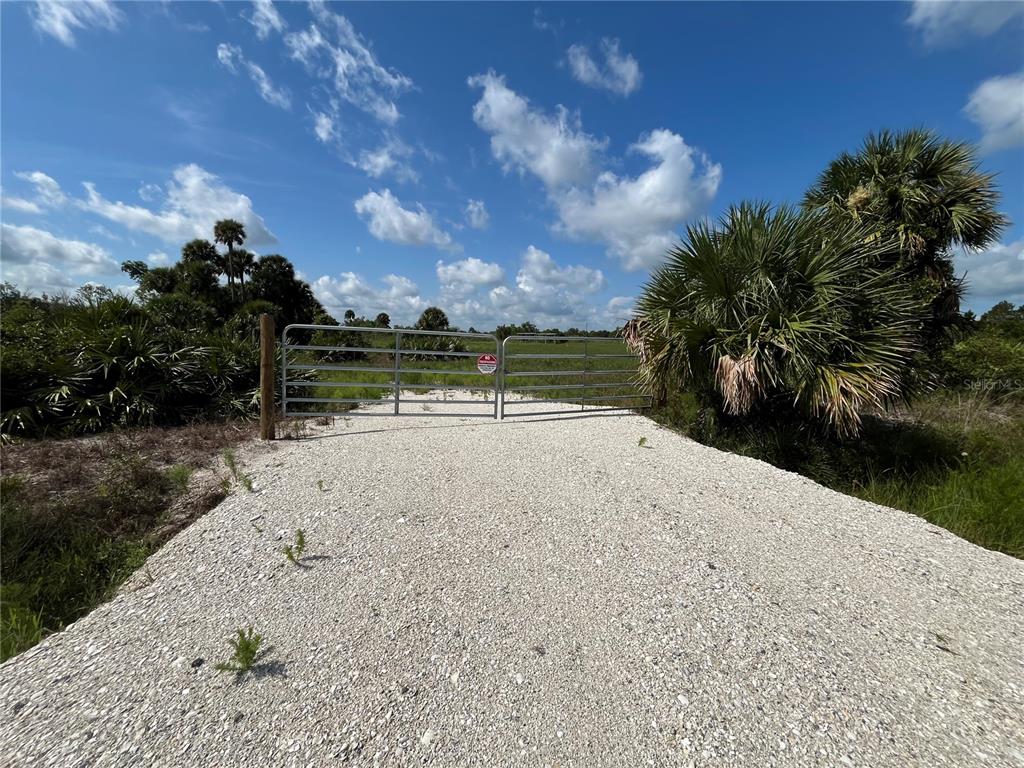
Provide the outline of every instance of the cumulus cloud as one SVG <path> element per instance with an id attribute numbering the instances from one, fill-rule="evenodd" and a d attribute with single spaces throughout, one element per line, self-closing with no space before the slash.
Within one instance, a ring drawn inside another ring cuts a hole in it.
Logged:
<path id="1" fill-rule="evenodd" d="M 608 171 L 602 174 L 590 190 L 571 189 L 556 199 L 560 220 L 558 228 L 571 237 L 606 243 L 611 254 L 619 258 L 627 269 L 647 268 L 657 263 L 676 237 L 675 227 L 702 212 L 714 197 L 721 179 L 721 167 L 686 144 L 682 137 L 668 130 L 660 129 L 652 132 L 632 146 L 630 150 L 651 158 L 655 164 L 637 177 L 620 177 Z"/>
<path id="2" fill-rule="evenodd" d="M 1024 4 L 1017 2 L 981 2 L 977 0 L 914 0 L 906 22 L 920 33 L 925 43 L 929 45 L 942 45 L 957 42 L 971 36 L 982 37 L 993 34 L 1010 21 L 1024 14 Z"/>
<path id="3" fill-rule="evenodd" d="M 597 155 L 607 144 L 585 134 L 577 121 L 573 127 L 567 125 L 564 108 L 556 121 L 531 107 L 526 100 L 507 87 L 503 78 L 492 73 L 471 78 L 470 85 L 485 89 L 474 109 L 474 118 L 480 127 L 490 134 L 493 157 L 509 166 L 534 173 L 545 184 L 550 201 L 560 216 L 554 230 L 572 238 L 605 243 L 611 256 L 618 258 L 626 269 L 641 269 L 655 265 L 677 236 L 675 229 L 687 220 L 702 214 L 717 192 L 722 173 L 721 166 L 685 143 L 682 137 L 664 128 L 650 132 L 629 148 L 630 152 L 650 158 L 654 165 L 636 177 L 620 176 L 608 170 L 594 177 Z"/>
<path id="4" fill-rule="evenodd" d="M 28 273 L 42 263 L 73 274 L 96 274 L 106 271 L 117 270 L 118 265 L 105 248 L 78 240 L 65 240 L 48 231 L 31 226 L 15 226 L 11 224 L 3 224 L 1 237 L 4 266 L 14 265 L 29 268 Z"/>
<path id="5" fill-rule="evenodd" d="M 170 258 L 168 254 L 162 251 L 152 251 L 146 258 L 146 260 L 149 265 L 157 267 L 166 265 L 170 262 Z"/>
<path id="6" fill-rule="evenodd" d="M 600 325 L 608 308 L 592 304 L 592 297 L 607 285 L 602 271 L 579 265 L 561 266 L 546 252 L 530 244 L 524 252 L 513 284 L 505 284 L 498 265 L 471 259 L 447 265 L 438 262 L 438 274 L 445 306 L 458 324 L 488 327 L 500 323 L 530 320 L 543 326 Z"/>
<path id="7" fill-rule="evenodd" d="M 525 293 L 536 296 L 543 295 L 551 295 L 560 291 L 566 291 L 576 294 L 587 294 L 597 292 L 605 286 L 605 279 L 601 271 L 582 266 L 559 267 L 548 253 L 530 244 L 524 253 L 522 259 L 522 265 L 516 277 L 516 286 Z"/>
<path id="8" fill-rule="evenodd" d="M 1009 300 L 1017 304 L 1024 304 L 1024 239 L 1008 244 L 996 244 L 981 252 L 975 253 L 958 253 L 954 259 L 958 271 L 966 274 L 967 290 L 964 302 L 970 306 L 987 306 L 1000 300 Z"/>
<path id="9" fill-rule="evenodd" d="M 469 199 L 464 210 L 466 222 L 471 228 L 482 230 L 489 227 L 490 217 L 483 200 L 479 200 Z"/>
<path id="10" fill-rule="evenodd" d="M 491 149 L 495 158 L 504 164 L 505 168 L 532 172 L 550 189 L 587 182 L 593 178 L 596 164 L 595 156 L 605 148 L 608 142 L 583 133 L 578 116 L 573 116 L 561 105 L 553 116 L 531 107 L 528 101 L 507 86 L 504 77 L 491 72 L 469 78 L 468 84 L 483 91 L 473 110 L 473 117 L 477 125 L 491 136 Z"/>
<path id="11" fill-rule="evenodd" d="M 83 0 L 79 2 L 54 2 L 50 0 L 38 0 L 30 10 L 33 25 L 38 31 L 51 36 L 67 46 L 75 47 L 75 30 L 87 30 L 97 28 L 115 31 L 125 19 L 124 14 L 109 0 Z"/>
<path id="12" fill-rule="evenodd" d="M 242 49 L 238 46 L 225 43 L 220 43 L 217 48 L 217 59 L 233 74 L 237 74 L 242 70 L 248 73 L 249 77 L 256 85 L 262 98 L 268 103 L 283 109 L 290 109 L 291 105 L 290 96 L 286 89 L 275 86 L 269 77 L 261 67 L 248 59 L 243 54 Z"/>
<path id="13" fill-rule="evenodd" d="M 1024 144 L 1024 72 L 1016 74 L 990 78 L 979 85 L 972 93 L 965 108 L 965 113 L 982 131 L 981 147 L 983 151 L 994 151 Z"/>
<path id="14" fill-rule="evenodd" d="M 170 182 L 166 184 L 166 197 L 160 210 L 105 199 L 90 181 L 83 183 L 87 193 L 87 199 L 76 201 L 81 208 L 135 231 L 144 232 L 171 243 L 178 244 L 197 237 L 211 238 L 214 223 L 219 219 L 232 218 L 245 224 L 248 245 L 257 246 L 275 243 L 276 239 L 266 226 L 263 219 L 254 211 L 250 198 L 229 188 L 215 175 L 195 164 L 190 164 L 175 168 Z"/>
<path id="15" fill-rule="evenodd" d="M 274 6 L 272 0 L 253 0 L 252 14 L 247 18 L 255 29 L 258 39 L 266 40 L 272 32 L 283 33 L 287 25 Z"/>
<path id="16" fill-rule="evenodd" d="M 448 263 L 439 260 L 436 264 L 436 274 L 443 295 L 457 297 L 469 295 L 485 287 L 495 286 L 503 282 L 505 275 L 504 271 L 500 265 L 483 261 L 474 257 L 470 257 L 462 260 Z"/>
<path id="17" fill-rule="evenodd" d="M 329 83 L 337 97 L 367 112 L 386 124 L 395 124 L 401 115 L 393 99 L 413 86 L 412 80 L 404 75 L 381 64 L 368 45 L 345 17 L 334 13 L 321 3 L 315 3 L 311 7 L 315 20 L 309 28 L 285 35 L 285 44 L 292 58 L 302 63 L 310 74 Z"/>
<path id="18" fill-rule="evenodd" d="M 413 149 L 395 136 L 387 136 L 383 144 L 375 149 L 362 151 L 353 163 L 357 167 L 373 178 L 380 178 L 387 175 L 391 175 L 403 182 L 414 182 L 418 180 L 418 175 L 408 162 L 413 153 Z"/>
<path id="19" fill-rule="evenodd" d="M 636 59 L 629 53 L 624 54 L 619 50 L 619 40 L 604 38 L 601 44 L 603 59 L 603 66 L 592 58 L 587 47 L 579 44 L 571 46 L 567 52 L 567 58 L 572 75 L 577 81 L 594 88 L 605 89 L 626 97 L 639 88 L 642 80 L 642 73 Z"/>
<path id="20" fill-rule="evenodd" d="M 411 323 L 429 304 L 420 296 L 418 286 L 407 277 L 393 274 L 386 275 L 383 279 L 383 287 L 375 287 L 356 273 L 346 272 L 335 278 L 324 275 L 312 282 L 312 288 L 319 301 L 336 317 L 341 317 L 348 308 L 360 315 L 374 317 L 381 312 L 387 312 L 397 322 Z"/>
<path id="21" fill-rule="evenodd" d="M 404 209 L 400 202 L 387 188 L 380 192 L 371 191 L 355 202 L 355 212 L 366 221 L 371 234 L 378 239 L 406 245 L 422 246 L 431 245 L 444 250 L 458 250 L 458 246 L 453 243 L 451 236 L 436 225 L 432 217 L 421 204 L 417 204 L 416 210 Z"/>

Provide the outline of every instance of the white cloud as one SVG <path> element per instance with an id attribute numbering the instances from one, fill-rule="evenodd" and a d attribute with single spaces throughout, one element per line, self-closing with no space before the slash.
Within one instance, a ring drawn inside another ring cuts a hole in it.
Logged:
<path id="1" fill-rule="evenodd" d="M 170 259 L 169 255 L 161 251 L 152 251 L 146 258 L 147 263 L 152 266 L 164 266 L 169 263 Z"/>
<path id="2" fill-rule="evenodd" d="M 983 151 L 994 151 L 1024 144 L 1024 72 L 1018 74 L 994 77 L 983 82 L 973 91 L 965 108 L 966 115 L 982 130 L 981 147 Z"/>
<path id="3" fill-rule="evenodd" d="M 562 291 L 568 291 L 575 294 L 587 294 L 597 292 L 605 286 L 605 279 L 601 271 L 582 266 L 559 267 L 548 253 L 530 244 L 524 253 L 522 259 L 522 265 L 516 277 L 516 285 L 523 293 L 534 295 L 549 295 Z"/>
<path id="4" fill-rule="evenodd" d="M 505 86 L 504 79 L 493 72 L 469 79 L 470 85 L 485 88 L 481 99 L 474 107 L 474 117 L 479 127 L 491 134 L 492 153 L 508 166 L 531 171 L 547 186 L 548 196 L 560 215 L 555 230 L 570 237 L 606 243 L 610 254 L 620 259 L 626 269 L 640 269 L 655 264 L 676 238 L 675 227 L 702 213 L 716 194 L 722 176 L 722 167 L 685 143 L 682 137 L 663 128 L 641 137 L 629 150 L 655 160 L 653 167 L 634 178 L 605 171 L 594 179 L 595 155 L 607 145 L 584 133 L 578 121 L 570 128 L 563 107 L 556 121 L 531 108 L 526 100 Z"/>
<path id="5" fill-rule="evenodd" d="M 326 113 L 320 112 L 313 110 L 314 124 L 314 132 L 320 142 L 327 144 L 333 141 L 337 136 L 334 117 Z"/>
<path id="6" fill-rule="evenodd" d="M 1004 299 L 1020 304 L 1024 303 L 1024 239 L 1008 244 L 997 244 L 979 253 L 957 253 L 954 261 L 959 272 L 966 272 L 967 290 L 964 303 L 974 306 L 986 305 Z"/>
<path id="7" fill-rule="evenodd" d="M 58 267 L 46 262 L 37 262 L 33 264 L 0 264 L 0 280 L 11 283 L 24 293 L 31 294 L 46 294 L 51 296 L 74 292 L 82 283 L 81 279 L 76 279 L 65 269 Z"/>
<path id="8" fill-rule="evenodd" d="M 493 72 L 468 78 L 471 87 L 484 89 L 480 99 L 473 107 L 473 116 L 476 124 L 491 136 L 492 154 L 508 169 L 529 170 L 551 188 L 587 182 L 594 176 L 595 155 L 605 148 L 607 141 L 598 140 L 582 131 L 578 116 L 572 118 L 564 107 L 559 106 L 556 115 L 550 116 L 532 108 L 527 100 L 506 86 L 505 79 Z"/>
<path id="9" fill-rule="evenodd" d="M 258 39 L 266 40 L 272 32 L 283 33 L 287 25 L 274 6 L 272 0 L 253 0 L 253 7 L 252 14 L 248 20 L 255 28 Z"/>
<path id="10" fill-rule="evenodd" d="M 605 287 L 606 281 L 601 271 L 583 266 L 559 266 L 547 252 L 530 245 L 522 255 L 521 264 L 512 285 L 500 284 L 499 266 L 470 259 L 448 265 L 438 264 L 438 279 L 442 286 L 442 304 L 460 326 L 490 327 L 499 323 L 530 320 L 543 327 L 581 325 L 600 326 L 606 310 L 593 306 L 590 297 Z"/>
<path id="11" fill-rule="evenodd" d="M 380 64 L 368 45 L 345 17 L 334 13 L 321 3 L 314 3 L 311 7 L 316 21 L 309 28 L 285 35 L 285 44 L 292 58 L 302 63 L 311 74 L 330 83 L 337 96 L 374 116 L 384 123 L 394 124 L 401 116 L 393 98 L 412 87 L 411 79 Z"/>
<path id="12" fill-rule="evenodd" d="M 359 216 L 366 220 L 370 233 L 378 239 L 402 244 L 419 246 L 430 245 L 446 250 L 458 250 L 458 246 L 453 243 L 451 236 L 436 225 L 432 217 L 421 204 L 417 204 L 417 210 L 404 209 L 400 202 L 387 188 L 382 192 L 371 191 L 355 202 L 355 210 Z"/>
<path id="13" fill-rule="evenodd" d="M 489 225 L 490 217 L 485 205 L 484 201 L 471 199 L 467 201 L 464 212 L 466 221 L 469 226 L 475 229 L 481 230 L 486 229 Z"/>
<path id="14" fill-rule="evenodd" d="M 993 34 L 1013 18 L 1024 14 L 1024 4 L 1017 2 L 980 2 L 976 0 L 914 0 L 906 22 L 920 32 L 925 43 L 929 45 L 941 45 L 956 42 L 970 36 L 984 37 Z"/>
<path id="15" fill-rule="evenodd" d="M 35 269 L 50 275 L 48 266 L 74 275 L 97 274 L 107 271 L 116 271 L 118 266 L 107 250 L 100 246 L 78 240 L 61 238 L 47 231 L 29 226 L 17 226 L 4 223 L 0 240 L 5 271 L 10 266 L 18 267 L 15 273 L 28 282 L 52 282 L 52 278 L 30 278 Z"/>
<path id="16" fill-rule="evenodd" d="M 42 208 L 35 202 L 22 198 L 14 196 L 10 196 L 4 193 L 0 197 L 0 209 L 7 210 L 13 210 L 25 213 L 36 214 L 42 213 Z"/>
<path id="17" fill-rule="evenodd" d="M 619 258 L 625 268 L 630 270 L 650 267 L 657 263 L 676 238 L 675 228 L 683 222 L 701 213 L 713 199 L 721 179 L 721 166 L 713 163 L 704 155 L 687 145 L 682 137 L 660 128 L 643 137 L 630 149 L 652 158 L 657 163 L 635 178 L 619 177 L 609 171 L 601 174 L 592 190 L 571 189 L 556 198 L 560 219 L 558 229 L 571 237 L 607 243 L 611 254 Z"/>
<path id="18" fill-rule="evenodd" d="M 147 183 L 142 183 L 138 191 L 138 195 L 143 201 L 150 202 L 154 201 L 161 195 L 163 191 L 159 184 Z"/>
<path id="19" fill-rule="evenodd" d="M 46 174 L 40 171 L 32 172 L 15 172 L 16 177 L 27 181 L 34 185 L 36 192 L 36 201 L 44 207 L 58 207 L 67 201 L 58 182 Z"/>
<path id="20" fill-rule="evenodd" d="M 75 30 L 87 30 L 91 28 L 102 28 L 113 32 L 125 19 L 124 14 L 109 0 L 83 0 L 79 2 L 54 2 L 50 0 L 38 0 L 30 11 L 34 26 L 38 31 L 50 35 L 65 45 L 71 47 L 75 46 Z"/>
<path id="21" fill-rule="evenodd" d="M 466 296 L 475 292 L 484 287 L 495 286 L 503 282 L 505 276 L 504 271 L 500 265 L 483 261 L 474 257 L 470 257 L 462 260 L 448 263 L 439 260 L 436 264 L 436 274 L 443 295 L 457 297 Z"/>
<path id="22" fill-rule="evenodd" d="M 217 58 L 232 74 L 237 74 L 240 68 L 245 70 L 256 85 L 262 98 L 268 103 L 283 109 L 290 109 L 291 105 L 290 96 L 286 89 L 275 87 L 270 78 L 260 66 L 249 60 L 243 54 L 242 49 L 238 46 L 225 43 L 220 43 L 217 48 Z"/>
<path id="23" fill-rule="evenodd" d="M 533 25 L 535 29 L 557 35 L 564 26 L 564 20 L 550 21 L 544 16 L 540 8 L 534 8 L 533 19 Z"/>
<path id="24" fill-rule="evenodd" d="M 318 300 L 337 318 L 341 318 L 347 309 L 351 309 L 358 315 L 374 317 L 382 311 L 392 315 L 393 322 L 411 323 L 429 304 L 420 296 L 418 286 L 407 277 L 391 274 L 383 277 L 384 288 L 376 288 L 356 273 L 346 271 L 337 278 L 322 276 L 312 282 L 311 286 Z"/>
<path id="25" fill-rule="evenodd" d="M 414 182 L 418 180 L 418 175 L 408 162 L 413 153 L 413 149 L 395 136 L 388 136 L 382 145 L 373 150 L 363 150 L 353 164 L 373 178 L 380 178 L 386 175 L 392 175 L 399 180 L 405 182 Z"/>
<path id="26" fill-rule="evenodd" d="M 626 97 L 639 88 L 642 80 L 642 73 L 636 59 L 629 53 L 623 54 L 619 51 L 619 40 L 604 38 L 601 44 L 604 66 L 599 65 L 590 55 L 586 46 L 577 44 L 570 47 L 567 52 L 568 61 L 573 77 L 583 84 L 596 88 L 602 88 Z"/>
<path id="27" fill-rule="evenodd" d="M 90 227 L 89 230 L 92 233 L 113 241 L 121 241 L 123 238 L 115 234 L 105 227 L 98 224 Z"/>
<path id="28" fill-rule="evenodd" d="M 87 192 L 87 199 L 75 201 L 83 209 L 133 230 L 147 233 L 177 245 L 196 237 L 211 238 L 214 223 L 219 219 L 232 218 L 244 224 L 247 234 L 247 242 L 252 246 L 276 243 L 276 238 L 267 228 L 263 220 L 253 209 L 250 198 L 229 188 L 215 175 L 195 164 L 177 167 L 166 187 L 167 191 L 163 206 L 160 210 L 106 200 L 96 189 L 94 184 L 87 182 L 83 184 Z"/>

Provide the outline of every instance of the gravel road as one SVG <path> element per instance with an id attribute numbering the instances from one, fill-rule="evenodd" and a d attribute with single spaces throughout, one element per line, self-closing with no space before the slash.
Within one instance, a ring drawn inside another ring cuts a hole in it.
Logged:
<path id="1" fill-rule="evenodd" d="M 0 764 L 7 766 L 319 766 L 329 765 L 546 766 L 1024 766 L 1024 562 L 978 548 L 911 515 L 855 500 L 768 465 L 702 447 L 635 414 L 568 419 L 495 421 L 452 418 L 354 418 L 301 440 L 250 450 L 244 458 L 255 492 L 240 490 L 165 546 L 112 602 L 0 668 Z M 252 624 L 271 647 L 252 674 L 236 679 L 213 668 L 231 653 L 226 641 L 236 628 Z M 299 567 L 287 562 L 279 548 L 301 526 L 308 549 Z"/>

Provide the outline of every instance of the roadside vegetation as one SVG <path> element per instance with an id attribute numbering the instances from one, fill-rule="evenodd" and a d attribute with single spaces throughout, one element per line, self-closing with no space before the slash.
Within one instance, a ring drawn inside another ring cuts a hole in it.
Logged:
<path id="1" fill-rule="evenodd" d="M 858 152 L 844 153 L 826 169 L 799 208 L 744 202 L 730 209 L 719 222 L 694 225 L 651 278 L 638 302 L 638 315 L 624 330 L 628 342 L 641 358 L 640 379 L 654 397 L 656 418 L 707 444 L 762 459 L 848 493 L 913 512 L 980 545 L 1024 558 L 1024 336 L 1024 310 L 1003 302 L 978 319 L 959 310 L 964 284 L 954 273 L 953 250 L 973 251 L 995 243 L 1008 221 L 999 211 L 994 179 L 979 169 L 973 147 L 916 130 L 870 136 Z"/>
<path id="2" fill-rule="evenodd" d="M 247 424 L 205 423 L 188 427 L 117 430 L 94 436 L 10 442 L 0 447 L 3 475 L 0 484 L 0 580 L 2 587 L 0 613 L 0 659 L 6 659 L 34 645 L 48 634 L 62 629 L 111 597 L 162 543 L 225 498 L 219 459 L 224 448 L 252 438 L 255 430 Z"/>

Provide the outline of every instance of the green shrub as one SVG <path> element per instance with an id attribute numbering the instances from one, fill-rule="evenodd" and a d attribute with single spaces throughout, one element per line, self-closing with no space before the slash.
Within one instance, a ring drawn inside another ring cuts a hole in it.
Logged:
<path id="1" fill-rule="evenodd" d="M 855 435 L 860 429 L 862 411 L 885 407 L 914 392 L 912 365 L 921 312 L 907 285 L 886 264 L 897 259 L 898 243 L 876 236 L 853 222 L 831 220 L 827 214 L 745 203 L 732 209 L 716 224 L 705 222 L 689 227 L 684 242 L 671 250 L 638 299 L 638 317 L 627 326 L 626 339 L 641 356 L 639 380 L 659 400 L 674 390 L 692 391 L 703 406 L 715 408 L 720 418 L 752 426 L 785 422 L 825 428 L 842 435 Z"/>

